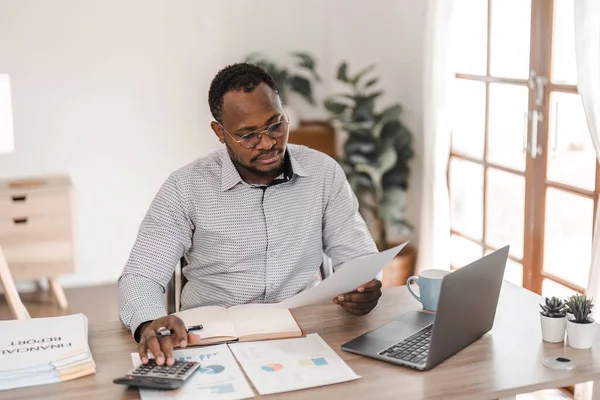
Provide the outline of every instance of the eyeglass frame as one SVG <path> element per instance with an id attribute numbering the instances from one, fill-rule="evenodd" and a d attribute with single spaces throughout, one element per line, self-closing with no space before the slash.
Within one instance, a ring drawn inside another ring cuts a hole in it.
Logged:
<path id="1" fill-rule="evenodd" d="M 290 122 L 289 119 L 282 119 L 282 120 L 275 122 L 254 130 L 245 134 L 245 135 L 241 136 L 239 140 L 234 137 L 231 133 L 229 133 L 219 121 L 216 121 L 221 127 L 236 143 L 240 144 L 243 148 L 247 149 L 251 149 L 257 146 L 262 140 L 263 136 L 262 132 L 267 132 L 269 127 L 278 123 L 284 122 L 288 125 L 286 130 L 289 130 L 289 126 Z M 254 146 L 250 147 L 244 147 L 241 143 L 242 138 L 248 135 L 252 134 L 257 132 L 260 132 L 259 140 Z M 285 133 L 280 136 L 276 138 L 271 136 L 267 133 L 267 136 L 273 139 L 276 139 L 284 135 Z"/>

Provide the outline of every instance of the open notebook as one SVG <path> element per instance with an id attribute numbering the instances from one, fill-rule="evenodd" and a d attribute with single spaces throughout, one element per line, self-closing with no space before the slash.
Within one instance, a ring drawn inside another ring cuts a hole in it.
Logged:
<path id="1" fill-rule="evenodd" d="M 251 341 L 300 337 L 304 335 L 289 309 L 284 309 L 272 307 L 268 304 L 245 304 L 226 308 L 215 306 L 200 307 L 186 310 L 175 313 L 187 326 L 202 324 L 203 330 L 191 333 L 197 333 L 202 339 L 199 344 L 210 344 L 231 341 Z"/>

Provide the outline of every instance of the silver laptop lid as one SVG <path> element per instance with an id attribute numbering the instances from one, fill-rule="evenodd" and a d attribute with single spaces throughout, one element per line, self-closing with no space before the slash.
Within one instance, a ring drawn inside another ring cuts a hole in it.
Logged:
<path id="1" fill-rule="evenodd" d="M 426 367 L 434 366 L 472 343 L 490 330 L 493 326 L 500 292 L 509 251 L 509 245 L 500 249 L 481 258 L 445 276 L 442 283 Z"/>

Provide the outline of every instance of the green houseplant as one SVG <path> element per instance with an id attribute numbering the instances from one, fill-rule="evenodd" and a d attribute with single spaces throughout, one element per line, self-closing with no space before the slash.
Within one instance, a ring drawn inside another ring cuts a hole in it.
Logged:
<path id="1" fill-rule="evenodd" d="M 375 66 L 369 66 L 354 75 L 349 74 L 347 62 L 342 62 L 337 71 L 337 79 L 349 89 L 343 93 L 335 94 L 325 99 L 324 105 L 330 114 L 332 120 L 336 121 L 348 136 L 344 144 L 344 158 L 340 161 L 359 200 L 363 215 L 374 222 L 373 234 L 380 250 L 389 248 L 389 232 L 393 231 L 400 236 L 409 236 L 414 229 L 406 219 L 406 194 L 410 174 L 409 161 L 413 157 L 412 134 L 400 120 L 401 108 L 400 104 L 391 104 L 381 110 L 376 107 L 376 101 L 384 92 L 376 88 L 379 77 L 368 76 Z"/>
<path id="2" fill-rule="evenodd" d="M 312 105 L 316 104 L 313 94 L 313 80 L 317 82 L 321 80 L 316 70 L 316 63 L 315 59 L 311 54 L 304 52 L 290 52 L 291 56 L 296 60 L 295 69 L 280 65 L 269 59 L 263 54 L 259 52 L 254 52 L 247 56 L 244 61 L 258 66 L 264 69 L 272 76 L 280 91 L 280 97 L 283 105 L 288 105 L 290 92 L 295 92 Z"/>
<path id="3" fill-rule="evenodd" d="M 588 299 L 585 294 L 575 294 L 567 299 L 566 305 L 567 303 L 568 312 L 573 315 L 567 319 L 567 330 L 568 344 L 572 347 L 580 349 L 586 349 L 592 346 L 594 330 L 593 318 L 590 316 L 591 311 L 594 306 L 592 298 Z"/>
<path id="4" fill-rule="evenodd" d="M 544 303 L 540 305 L 541 310 L 540 312 L 542 335 L 543 340 L 549 342 L 561 342 L 564 340 L 566 327 L 566 317 L 568 308 L 562 299 L 554 296 L 550 298 L 546 297 Z"/>

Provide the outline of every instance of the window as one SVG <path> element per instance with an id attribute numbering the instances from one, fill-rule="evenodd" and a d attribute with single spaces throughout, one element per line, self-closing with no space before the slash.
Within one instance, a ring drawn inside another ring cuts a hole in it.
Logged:
<path id="1" fill-rule="evenodd" d="M 596 204 L 600 187 L 600 175 L 595 153 L 576 86 L 577 81 L 573 40 L 573 0 L 458 0 L 453 23 L 453 54 L 456 75 L 452 86 L 452 148 L 448 169 L 448 181 L 451 199 L 453 268 L 457 268 L 509 243 L 510 259 L 505 278 L 540 294 L 563 296 L 574 291 L 584 291 L 588 278 Z"/>

